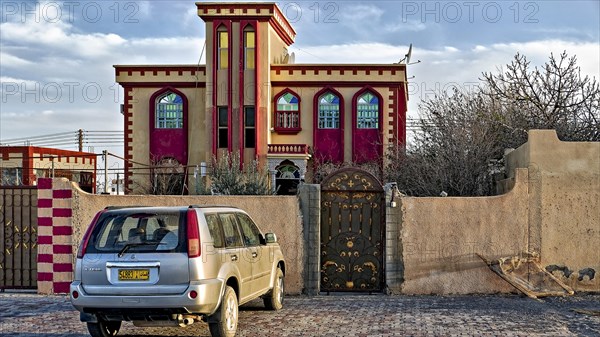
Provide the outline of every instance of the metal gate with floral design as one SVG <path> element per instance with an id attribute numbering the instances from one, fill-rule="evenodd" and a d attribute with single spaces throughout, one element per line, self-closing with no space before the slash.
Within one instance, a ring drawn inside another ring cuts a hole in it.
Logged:
<path id="1" fill-rule="evenodd" d="M 37 231 L 38 227 L 37 206 L 37 187 L 22 186 L 20 187 L 0 187 L 0 292 L 6 289 L 30 288 L 34 290 L 37 286 Z"/>
<path id="2" fill-rule="evenodd" d="M 383 290 L 383 253 L 385 214 L 383 188 L 380 182 L 368 172 L 353 168 L 346 168 L 333 173 L 324 180 L 321 185 L 321 226 L 320 230 L 321 238 L 321 291 L 363 291 L 368 292 L 379 291 Z"/>

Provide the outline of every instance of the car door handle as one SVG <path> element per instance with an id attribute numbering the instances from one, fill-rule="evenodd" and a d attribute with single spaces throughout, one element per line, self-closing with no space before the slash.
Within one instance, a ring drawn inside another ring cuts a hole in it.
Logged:
<path id="1" fill-rule="evenodd" d="M 235 262 L 235 261 L 239 260 L 238 259 L 237 255 L 231 255 L 231 261 Z"/>
<path id="2" fill-rule="evenodd" d="M 252 252 L 252 257 L 255 258 L 259 255 L 255 252 Z"/>

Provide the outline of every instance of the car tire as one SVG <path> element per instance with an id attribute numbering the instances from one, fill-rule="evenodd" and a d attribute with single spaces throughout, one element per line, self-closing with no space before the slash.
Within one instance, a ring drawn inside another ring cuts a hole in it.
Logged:
<path id="1" fill-rule="evenodd" d="M 89 332 L 92 337 L 105 337 L 116 336 L 120 329 L 121 325 L 121 321 L 107 321 L 100 320 L 96 323 L 87 322 L 87 327 Z"/>
<path id="2" fill-rule="evenodd" d="M 233 337 L 236 333 L 238 321 L 238 302 L 236 294 L 233 288 L 227 285 L 220 307 L 216 313 L 211 316 L 212 320 L 209 320 L 209 329 L 212 337 Z"/>
<path id="3" fill-rule="evenodd" d="M 270 310 L 278 310 L 282 309 L 283 305 L 284 295 L 284 275 L 280 267 L 278 267 L 276 272 L 274 286 L 270 293 L 265 297 L 263 299 L 265 307 Z"/>

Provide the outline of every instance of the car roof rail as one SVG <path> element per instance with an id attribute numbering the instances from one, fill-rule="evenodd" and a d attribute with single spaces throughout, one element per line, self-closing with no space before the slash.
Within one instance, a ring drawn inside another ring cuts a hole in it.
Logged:
<path id="1" fill-rule="evenodd" d="M 105 210 L 114 210 L 130 208 L 145 208 L 152 207 L 154 206 L 140 205 L 129 205 L 125 206 L 107 206 L 106 205 Z"/>
<path id="2" fill-rule="evenodd" d="M 226 205 L 189 205 L 189 208 L 231 208 L 238 209 L 238 207 Z"/>

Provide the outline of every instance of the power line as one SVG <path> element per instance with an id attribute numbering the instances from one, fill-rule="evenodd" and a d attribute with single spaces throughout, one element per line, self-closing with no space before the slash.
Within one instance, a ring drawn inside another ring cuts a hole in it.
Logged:
<path id="1" fill-rule="evenodd" d="M 92 146 L 116 147 L 116 145 L 124 145 L 124 131 L 116 130 L 81 130 L 41 135 L 35 136 L 23 137 L 0 140 L 0 145 L 5 146 L 34 146 L 71 148 L 76 147 L 79 151 L 83 151 L 83 145 Z"/>
<path id="2" fill-rule="evenodd" d="M 21 137 L 19 138 L 7 139 L 0 142 L 4 143 L 8 143 L 24 141 L 42 138 L 53 138 L 59 136 L 69 135 L 73 135 L 77 133 L 72 131 L 70 132 L 66 132 L 50 134 L 37 136 Z"/>

